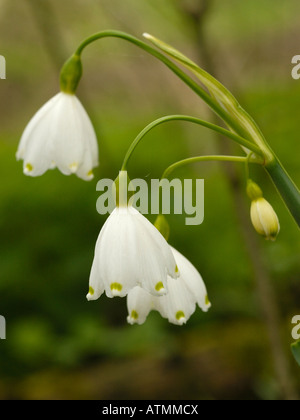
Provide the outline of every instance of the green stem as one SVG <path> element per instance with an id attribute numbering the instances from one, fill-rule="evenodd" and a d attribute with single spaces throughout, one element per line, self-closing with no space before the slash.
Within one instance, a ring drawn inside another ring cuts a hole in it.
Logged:
<path id="1" fill-rule="evenodd" d="M 178 120 L 185 121 L 197 124 L 205 127 L 215 131 L 221 134 L 226 136 L 239 144 L 248 148 L 258 155 L 262 156 L 260 149 L 254 144 L 232 132 L 225 129 L 216 125 L 194 117 L 183 115 L 170 115 L 158 119 L 152 122 L 143 129 L 134 140 L 131 144 L 125 156 L 122 166 L 122 170 L 126 170 L 127 165 L 128 161 L 136 147 L 146 134 L 150 131 L 155 127 L 163 123 Z"/>
<path id="2" fill-rule="evenodd" d="M 208 94 L 205 90 L 183 71 L 172 61 L 156 49 L 155 49 L 144 42 L 133 36 L 124 32 L 113 30 L 107 30 L 95 34 L 86 39 L 80 44 L 75 53 L 75 55 L 80 56 L 85 47 L 93 42 L 102 38 L 109 37 L 121 38 L 141 48 L 162 62 L 186 84 L 209 105 L 214 112 L 232 129 L 236 132 L 241 134 L 239 124 L 219 105 L 217 101 Z"/>
<path id="3" fill-rule="evenodd" d="M 179 67 L 164 55 L 147 44 L 132 36 L 126 33 L 118 31 L 109 30 L 97 33 L 83 41 L 77 49 L 75 55 L 79 57 L 86 46 L 95 41 L 102 38 L 109 37 L 121 38 L 137 46 L 158 59 L 163 63 L 200 97 L 207 103 L 210 107 L 227 125 L 233 131 L 243 137 L 246 134 L 244 129 L 238 121 L 223 109 L 221 105 Z M 266 149 L 263 152 L 266 158 L 266 164 L 265 168 L 270 175 L 279 192 L 297 223 L 300 227 L 300 195 L 299 191 L 278 160 L 269 147 L 265 145 Z M 257 146 L 250 142 L 251 147 L 247 146 L 250 150 L 257 152 Z M 260 150 L 261 143 L 258 147 Z"/>
<path id="4" fill-rule="evenodd" d="M 253 154 L 254 153 L 250 152 L 247 157 L 245 164 L 245 168 L 246 182 L 249 178 L 249 162 L 251 158 L 252 156 L 253 158 Z"/>
<path id="5" fill-rule="evenodd" d="M 212 155 L 208 155 L 206 156 L 198 156 L 181 160 L 169 166 L 164 172 L 161 178 L 161 179 L 166 178 L 170 175 L 171 172 L 180 167 L 185 165 L 197 162 L 210 161 L 223 161 L 238 162 L 245 163 L 249 160 L 247 156 L 238 156 Z M 253 160 L 253 163 L 260 163 L 255 160 Z"/>
<path id="6" fill-rule="evenodd" d="M 276 160 L 269 164 L 265 166 L 266 171 L 267 171 L 276 187 L 285 204 L 298 225 L 300 228 L 300 193 L 297 187 L 287 173 L 277 158 Z"/>

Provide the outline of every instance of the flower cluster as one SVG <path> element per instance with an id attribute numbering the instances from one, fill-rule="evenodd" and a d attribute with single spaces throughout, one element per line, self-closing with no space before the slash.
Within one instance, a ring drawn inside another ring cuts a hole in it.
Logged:
<path id="1" fill-rule="evenodd" d="M 128 322 L 142 324 L 151 310 L 156 310 L 173 324 L 183 325 L 195 311 L 197 302 L 202 311 L 207 311 L 210 306 L 205 285 L 200 275 L 193 265 L 182 255 L 178 251 L 171 247 L 156 227 L 132 206 L 122 205 L 116 207 L 101 229 L 96 245 L 94 258 L 90 274 L 88 300 L 98 299 L 104 292 L 108 297 L 127 296 Z"/>
<path id="2" fill-rule="evenodd" d="M 173 324 L 181 325 L 186 322 L 196 309 L 196 303 L 206 312 L 210 306 L 205 286 L 199 273 L 185 257 L 169 245 L 160 231 L 132 206 L 128 206 L 127 202 L 118 204 L 101 229 L 95 248 L 95 254 L 90 274 L 88 300 L 97 300 L 104 292 L 108 297 L 127 296 L 127 303 L 129 314 L 127 319 L 130 324 L 143 323 L 151 309 L 156 310 Z M 48 101 L 32 118 L 23 132 L 16 155 L 18 160 L 23 159 L 23 173 L 30 176 L 38 176 L 56 167 L 65 175 L 75 174 L 86 181 L 93 178 L 92 169 L 98 165 L 98 147 L 95 132 L 87 114 L 74 92 L 80 76 L 79 61 L 73 58 L 67 62 L 61 78 L 64 89 Z M 127 172 L 123 171 L 119 175 L 127 178 Z M 76 69 L 74 79 L 70 69 Z"/>
<path id="3" fill-rule="evenodd" d="M 264 140 L 262 134 L 252 119 L 240 106 L 230 92 L 215 79 L 178 51 L 148 34 L 143 35 L 165 54 L 163 62 L 206 101 L 224 120 L 230 131 L 194 117 L 176 115 L 164 117 L 153 122 L 140 132 L 127 151 L 119 177 L 119 198 L 115 208 L 102 227 L 96 244 L 94 258 L 90 274 L 88 300 L 96 300 L 105 292 L 107 297 L 127 297 L 128 316 L 127 321 L 131 324 L 142 324 L 151 310 L 156 310 L 171 323 L 179 325 L 185 324 L 195 310 L 197 304 L 205 313 L 210 306 L 205 285 L 197 269 L 179 252 L 167 243 L 168 227 L 161 215 L 153 225 L 123 197 L 120 185 L 126 184 L 128 179 L 126 169 L 128 160 L 139 141 L 155 126 L 171 120 L 184 120 L 204 126 L 224 135 L 241 145 L 247 156 L 197 156 L 174 163 L 164 173 L 163 177 L 176 167 L 192 162 L 210 160 L 225 160 L 245 163 L 248 171 L 249 162 L 264 164 L 274 181 L 282 177 L 282 169 Z M 82 74 L 81 52 L 90 43 L 104 36 L 113 36 L 122 37 L 151 52 L 153 48 L 143 47 L 142 43 L 134 38 L 123 33 L 110 31 L 93 35 L 83 42 L 62 68 L 60 79 L 61 91 L 46 103 L 32 118 L 23 132 L 16 155 L 18 160 L 22 158 L 24 174 L 31 176 L 38 176 L 56 167 L 65 175 L 75 174 L 84 180 L 93 179 L 93 170 L 98 164 L 98 146 L 95 131 L 87 114 L 75 93 Z M 251 200 L 250 218 L 256 231 L 267 239 L 274 241 L 280 229 L 277 216 L 271 205 L 264 199 L 261 189 L 252 181 L 248 179 L 247 192 Z M 299 219 L 299 212 L 295 211 L 295 199 L 299 204 L 299 193 L 285 174 L 284 178 L 289 185 L 288 193 L 295 220 Z M 194 74 L 195 81 L 189 78 L 174 62 L 169 60 L 167 55 Z M 153 55 L 160 58 L 161 54 L 154 50 Z M 278 187 L 286 184 L 277 182 Z M 203 90 L 202 84 L 207 88 L 207 92 Z M 195 80 L 201 81 L 199 86 Z M 239 134 L 247 134 L 245 138 Z"/>
<path id="4" fill-rule="evenodd" d="M 169 245 L 165 237 L 165 224 L 157 223 L 156 227 L 132 206 L 120 201 L 101 229 L 96 245 L 94 258 L 90 274 L 88 300 L 96 300 L 104 293 L 111 298 L 116 296 L 123 297 L 127 296 L 128 315 L 127 320 L 130 324 L 142 324 L 151 310 L 156 310 L 171 323 L 178 325 L 185 324 L 195 310 L 197 304 L 205 312 L 211 307 L 205 285 L 198 271 L 183 255 Z M 20 141 L 17 153 L 17 159 L 24 159 L 24 174 L 32 176 L 42 175 L 45 171 L 56 167 L 64 174 L 68 175 L 72 173 L 85 180 L 93 178 L 92 169 L 98 165 L 98 148 L 96 136 L 88 115 L 74 93 L 61 91 L 46 103 L 34 116 L 25 129 Z M 279 230 L 279 223 L 276 214 L 269 203 L 262 196 L 262 192 L 256 184 L 249 180 L 247 188 L 247 192 L 252 201 L 251 206 L 251 220 L 257 232 L 274 241 Z M 127 171 L 120 171 L 120 176 L 127 181 Z"/>

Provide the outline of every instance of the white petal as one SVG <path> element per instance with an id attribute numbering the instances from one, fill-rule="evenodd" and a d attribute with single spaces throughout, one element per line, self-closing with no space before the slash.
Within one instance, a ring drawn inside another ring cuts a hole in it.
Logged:
<path id="1" fill-rule="evenodd" d="M 162 316 L 167 318 L 170 322 L 179 325 L 186 323 L 186 322 L 194 312 L 196 308 L 195 298 L 191 295 L 184 282 L 181 276 L 179 279 L 175 280 L 171 278 L 168 279 L 168 294 L 157 299 L 155 303 L 156 305 L 156 309 L 160 312 Z"/>
<path id="2" fill-rule="evenodd" d="M 34 138 L 42 143 L 42 146 L 45 142 L 46 138 L 40 140 L 40 136 L 36 134 L 36 130 L 39 129 L 40 125 L 44 126 L 47 125 L 47 121 L 45 125 L 45 120 L 53 108 L 59 100 L 61 95 L 62 94 L 58 93 L 43 105 L 34 115 L 29 122 L 25 128 L 20 141 L 16 155 L 17 160 L 23 159 L 26 148 L 29 142 L 32 142 Z"/>
<path id="3" fill-rule="evenodd" d="M 99 278 L 103 281 L 106 293 L 108 297 L 119 296 L 125 296 L 134 287 L 139 285 L 154 295 L 161 295 L 166 293 L 166 287 L 168 266 L 172 266 L 174 273 L 176 264 L 170 247 L 153 225 L 133 207 L 119 207 L 114 210 L 105 223 L 99 235 L 95 249 L 95 257 L 99 271 Z"/>
<path id="4" fill-rule="evenodd" d="M 109 219 L 107 219 L 102 228 L 98 236 L 96 243 L 94 256 L 91 270 L 89 280 L 89 292 L 87 295 L 87 300 L 92 300 L 96 299 L 101 296 L 105 289 L 104 287 L 104 283 L 102 279 L 100 274 L 99 259 L 99 244 L 101 243 L 101 239 L 105 231 L 107 226 L 109 223 Z"/>
<path id="5" fill-rule="evenodd" d="M 53 121 L 53 111 L 59 102 L 60 98 L 60 94 L 57 94 L 44 105 L 33 117 L 28 124 L 23 133 L 20 142 L 16 156 L 18 160 L 23 158 L 24 162 L 23 166 L 25 175 L 37 176 L 41 175 L 47 170 L 53 166 L 53 146 L 52 141 L 54 128 Z"/>
<path id="6" fill-rule="evenodd" d="M 139 245 L 138 249 L 141 273 L 140 271 L 140 285 L 146 290 L 155 295 L 164 295 L 167 291 L 167 274 L 171 272 L 174 277 L 177 276 L 176 269 L 176 263 L 169 245 L 157 229 L 143 216 L 137 210 L 133 209 L 135 212 L 137 231 L 137 241 Z"/>
<path id="7" fill-rule="evenodd" d="M 93 170 L 92 170 L 94 166 L 98 166 L 97 165 L 93 165 L 93 160 L 89 150 L 86 149 L 82 159 L 82 161 L 76 171 L 76 175 L 80 178 L 84 180 L 88 181 L 94 178 Z"/>
<path id="8" fill-rule="evenodd" d="M 98 165 L 98 146 L 96 136 L 92 125 L 86 112 L 81 103 L 76 96 L 65 94 L 64 104 L 62 104 L 64 113 L 61 113 L 60 128 L 60 139 L 58 135 L 55 142 L 57 157 L 56 156 L 57 166 L 63 171 L 68 172 L 73 167 L 78 176 L 86 180 L 92 179 L 92 168 Z"/>
<path id="9" fill-rule="evenodd" d="M 98 264 L 100 275 L 103 280 L 105 286 L 105 290 L 108 297 L 119 296 L 125 296 L 129 290 L 138 284 L 138 269 L 139 263 L 137 253 L 137 244 L 135 240 L 135 226 L 134 222 L 125 209 L 121 208 L 116 208 L 109 217 L 100 233 L 96 246 L 95 254 L 98 259 Z"/>
<path id="10" fill-rule="evenodd" d="M 197 303 L 201 309 L 205 312 L 211 307 L 208 297 L 207 290 L 203 280 L 200 274 L 190 261 L 174 248 L 172 246 L 172 251 L 179 268 L 180 272 L 180 277 L 185 283 L 186 287 Z"/>
<path id="11" fill-rule="evenodd" d="M 96 257 L 94 258 L 91 270 L 89 282 L 89 291 L 86 297 L 87 297 L 88 300 L 95 300 L 97 299 L 103 294 L 104 290 L 104 285 L 99 274 L 99 270 Z"/>
<path id="12" fill-rule="evenodd" d="M 175 278 L 179 277 L 178 268 L 171 250 L 170 246 L 165 239 L 152 223 L 149 222 L 148 219 L 144 217 L 141 213 L 137 212 L 138 213 L 137 217 L 144 230 L 145 228 L 149 235 L 149 240 L 153 245 L 153 249 L 155 249 L 157 255 L 159 254 L 164 262 L 165 266 L 166 266 L 167 272 L 171 277 Z"/>
<path id="13" fill-rule="evenodd" d="M 85 109 L 82 105 L 78 98 L 76 96 L 76 104 L 78 112 L 81 116 L 82 127 L 83 127 L 84 138 L 87 144 L 86 150 L 88 153 L 92 163 L 91 169 L 99 165 L 99 157 L 98 144 L 96 134 L 94 128 L 88 115 Z"/>
<path id="14" fill-rule="evenodd" d="M 81 116 L 77 109 L 75 95 L 62 93 L 61 100 L 57 105 L 55 111 L 56 134 L 53 139 L 55 152 L 54 157 L 54 161 L 61 172 L 68 175 L 77 171 L 83 157 L 85 149 L 85 144 L 82 127 Z"/>
<path id="15" fill-rule="evenodd" d="M 206 288 L 200 275 L 193 265 L 181 254 L 173 248 L 171 248 L 179 268 L 180 275 L 178 279 L 174 279 L 168 276 L 167 283 L 168 293 L 162 297 L 153 296 L 142 289 L 138 288 L 128 294 L 128 299 L 127 303 L 129 314 L 127 319 L 129 323 L 139 322 L 139 315 L 141 323 L 145 321 L 146 317 L 151 309 L 155 309 L 160 313 L 162 317 L 167 318 L 172 323 L 178 325 L 184 325 L 196 309 L 196 302 L 206 312 L 210 306 L 207 296 Z"/>
<path id="16" fill-rule="evenodd" d="M 127 299 L 127 303 L 128 315 L 127 319 L 128 323 L 133 324 L 135 323 L 140 324 L 144 323 L 149 313 L 154 307 L 154 300 L 159 298 L 153 296 L 140 287 L 138 286 L 132 289 L 128 294 Z"/>

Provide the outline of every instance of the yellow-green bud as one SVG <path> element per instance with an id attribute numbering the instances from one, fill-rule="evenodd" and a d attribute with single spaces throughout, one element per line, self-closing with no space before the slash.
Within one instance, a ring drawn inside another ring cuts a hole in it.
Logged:
<path id="1" fill-rule="evenodd" d="M 167 241 L 168 241 L 170 233 L 170 229 L 169 224 L 166 219 L 164 215 L 158 215 L 155 221 L 154 225 L 166 240 Z"/>
<path id="2" fill-rule="evenodd" d="M 247 190 L 246 188 L 247 194 L 251 200 L 254 200 L 263 197 L 263 194 L 261 189 L 256 183 L 249 179 L 247 182 Z"/>
<path id="3" fill-rule="evenodd" d="M 262 235 L 268 240 L 275 240 L 280 230 L 280 226 L 279 221 L 277 215 L 272 207 L 269 202 L 262 197 L 255 199 L 251 202 L 251 206 L 250 213 L 252 223 L 257 232 Z"/>
<path id="4" fill-rule="evenodd" d="M 79 55 L 74 54 L 65 62 L 61 70 L 60 77 L 60 87 L 61 91 L 70 94 L 74 94 L 76 90 L 82 75 L 82 66 L 81 59 Z"/>

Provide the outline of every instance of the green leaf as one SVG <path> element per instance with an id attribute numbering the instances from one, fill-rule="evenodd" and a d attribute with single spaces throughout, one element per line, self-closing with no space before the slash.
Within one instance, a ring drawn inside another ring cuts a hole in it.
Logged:
<path id="1" fill-rule="evenodd" d="M 273 155 L 270 151 L 265 139 L 261 131 L 253 119 L 241 106 L 237 100 L 227 88 L 211 75 L 200 67 L 195 63 L 173 47 L 146 33 L 143 36 L 168 55 L 180 63 L 194 74 L 206 88 L 218 106 L 219 104 L 227 115 L 229 119 L 238 123 L 239 129 L 238 133 L 244 137 L 255 142 L 269 159 L 273 161 Z"/>
<path id="2" fill-rule="evenodd" d="M 293 355 L 295 359 L 299 365 L 300 367 L 300 340 L 298 341 L 297 341 L 292 344 L 291 343 L 291 348 Z"/>
<path id="3" fill-rule="evenodd" d="M 144 37 L 151 41 L 154 45 L 176 60 L 178 61 L 195 74 L 200 81 L 208 90 L 212 97 L 213 97 L 228 111 L 227 107 L 232 108 L 239 108 L 240 106 L 238 102 L 232 94 L 216 79 L 211 75 L 201 68 L 195 63 L 180 52 L 171 46 L 162 41 L 155 37 L 146 33 Z"/>

